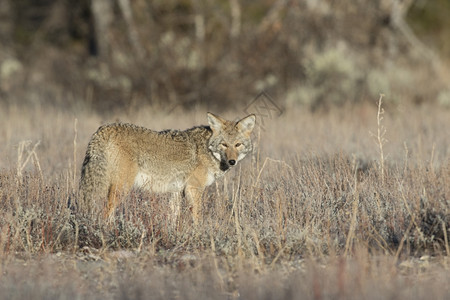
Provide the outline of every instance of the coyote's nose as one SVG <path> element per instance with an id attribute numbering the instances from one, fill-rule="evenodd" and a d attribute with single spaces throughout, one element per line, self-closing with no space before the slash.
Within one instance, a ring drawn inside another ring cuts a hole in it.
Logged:
<path id="1" fill-rule="evenodd" d="M 234 160 L 230 160 L 228 161 L 230 165 L 235 165 L 236 163 L 236 161 Z"/>

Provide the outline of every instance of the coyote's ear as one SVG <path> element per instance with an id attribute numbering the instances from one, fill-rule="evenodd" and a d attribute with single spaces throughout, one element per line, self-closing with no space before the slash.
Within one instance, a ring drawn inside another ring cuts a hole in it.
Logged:
<path id="1" fill-rule="evenodd" d="M 208 112 L 207 114 L 208 122 L 211 128 L 214 132 L 216 132 L 220 131 L 225 123 L 225 120 L 213 114 Z"/>
<path id="2" fill-rule="evenodd" d="M 255 125 L 256 117 L 254 114 L 252 114 L 238 121 L 236 125 L 241 132 L 245 134 L 250 135 Z"/>

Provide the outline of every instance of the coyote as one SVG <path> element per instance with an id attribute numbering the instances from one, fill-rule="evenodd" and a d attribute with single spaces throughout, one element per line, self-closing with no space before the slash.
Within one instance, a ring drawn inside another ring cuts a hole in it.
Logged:
<path id="1" fill-rule="evenodd" d="M 117 123 L 101 126 L 93 135 L 88 145 L 84 161 L 82 167 L 80 185 L 80 200 L 84 208 L 92 213 L 96 213 L 95 207 L 103 209 L 104 218 L 112 218 L 115 209 L 120 202 L 120 198 L 128 193 L 132 187 L 140 187 L 156 193 L 172 192 L 176 194 L 171 204 L 175 220 L 178 216 L 179 210 L 179 197 L 184 194 L 192 208 L 192 218 L 195 225 L 200 221 L 201 196 L 205 188 L 221 177 L 241 160 L 252 150 L 252 144 L 250 136 L 255 124 L 256 116 L 252 114 L 236 122 L 228 121 L 211 113 L 207 113 L 209 126 L 198 126 L 184 131 L 172 130 L 156 131 L 130 124 Z"/>

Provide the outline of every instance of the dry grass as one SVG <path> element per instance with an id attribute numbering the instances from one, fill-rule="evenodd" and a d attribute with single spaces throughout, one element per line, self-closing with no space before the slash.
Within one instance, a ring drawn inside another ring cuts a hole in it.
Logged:
<path id="1" fill-rule="evenodd" d="M 189 212 L 185 211 L 179 227 L 174 232 L 168 224 L 169 197 L 134 191 L 117 211 L 117 218 L 113 225 L 83 217 L 68 209 L 68 204 L 75 202 L 79 169 L 89 137 L 102 122 L 120 119 L 156 129 L 188 127 L 205 122 L 205 110 L 185 115 L 178 111 L 158 114 L 150 107 L 136 112 L 122 112 L 106 120 L 87 112 L 72 113 L 44 108 L 25 109 L 18 107 L 3 107 L 0 120 L 0 212 L 0 298 L 16 299 L 29 298 L 93 298 L 217 299 L 368 298 L 444 299 L 449 297 L 450 159 L 448 132 L 450 112 L 432 106 L 387 108 L 382 123 L 385 129 L 382 162 L 380 162 L 379 143 L 369 132 L 378 132 L 376 105 L 345 108 L 325 114 L 315 114 L 296 108 L 287 109 L 283 115 L 264 120 L 265 127 L 255 133 L 256 151 L 223 180 L 210 188 L 204 198 L 204 223 L 199 229 L 191 225 Z M 239 111 L 223 113 L 228 118 L 245 115 Z"/>

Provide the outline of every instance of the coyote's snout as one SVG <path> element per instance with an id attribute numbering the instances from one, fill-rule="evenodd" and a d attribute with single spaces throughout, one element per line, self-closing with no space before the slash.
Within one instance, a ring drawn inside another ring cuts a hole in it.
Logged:
<path id="1" fill-rule="evenodd" d="M 255 124 L 255 115 L 250 115 L 236 122 L 225 120 L 211 113 L 207 114 L 209 126 L 198 126 L 184 131 L 172 130 L 167 130 L 159 132 L 129 124 L 118 123 L 101 126 L 93 135 L 88 145 L 81 172 L 80 189 L 80 206 L 87 210 L 103 209 L 105 217 L 111 217 L 120 200 L 121 196 L 126 195 L 133 186 L 144 188 L 156 193 L 167 192 L 177 193 L 172 202 L 173 212 L 176 218 L 179 210 L 179 194 L 183 193 L 192 207 L 193 221 L 198 224 L 200 216 L 201 198 L 204 189 L 241 160 L 253 149 L 250 136 Z"/>

